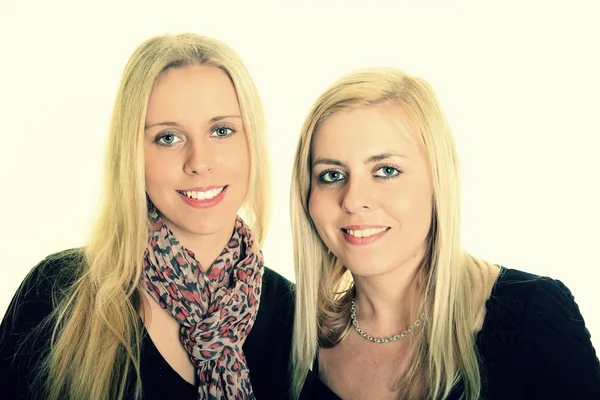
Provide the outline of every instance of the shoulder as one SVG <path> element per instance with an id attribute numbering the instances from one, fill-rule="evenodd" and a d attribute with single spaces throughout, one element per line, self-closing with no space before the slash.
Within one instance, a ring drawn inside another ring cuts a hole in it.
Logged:
<path id="1" fill-rule="evenodd" d="M 79 249 L 71 249 L 49 255 L 30 270 L 18 288 L 10 303 L 2 322 L 3 334 L 7 326 L 24 329 L 31 328 L 51 313 L 54 303 L 71 284 L 81 269 L 80 264 L 83 259 L 83 251 Z"/>
<path id="2" fill-rule="evenodd" d="M 575 322 L 583 327 L 583 318 L 571 290 L 562 281 L 546 276 L 542 276 L 515 269 L 503 267 L 494 286 L 488 303 L 495 303 L 506 302 L 518 304 L 516 308 L 520 312 L 523 323 L 538 322 L 542 319 L 547 322 L 572 324 L 570 323 Z"/>
<path id="3" fill-rule="evenodd" d="M 574 396 L 600 393 L 600 364 L 595 350 L 591 342 L 591 336 L 571 290 L 560 280 L 545 276 L 541 276 L 514 269 L 503 268 L 492 291 L 492 294 L 486 305 L 489 315 L 484 326 L 485 340 L 499 351 L 502 344 L 519 347 L 511 350 L 506 348 L 504 357 L 511 355 L 527 366 L 530 376 L 530 384 L 536 394 L 544 387 L 556 394 Z"/>
<path id="4" fill-rule="evenodd" d="M 75 276 L 81 272 L 81 267 L 84 261 L 84 248 L 74 248 L 57 252 L 49 255 L 36 265 L 31 270 L 25 279 L 24 284 L 36 286 L 48 284 L 55 285 L 63 285 L 71 283 Z"/>
<path id="5" fill-rule="evenodd" d="M 261 299 L 260 310 L 263 311 L 269 310 L 268 314 L 274 317 L 281 318 L 288 322 L 293 318 L 295 302 L 295 285 L 280 274 L 269 268 L 265 267 L 263 275 L 263 280 L 261 292 Z"/>
<path id="6" fill-rule="evenodd" d="M 282 275 L 265 266 L 263 276 L 263 285 L 262 290 L 270 295 L 285 297 L 293 297 L 295 293 L 295 285 L 290 281 L 284 277 Z"/>
<path id="7" fill-rule="evenodd" d="M 28 379 L 41 357 L 45 354 L 53 326 L 54 310 L 56 303 L 71 285 L 82 260 L 82 254 L 80 250 L 74 249 L 53 254 L 47 257 L 32 268 L 26 276 L 14 295 L 2 320 L 0 327 L 0 387 L 10 387 L 14 391 L 20 393 L 27 393 L 29 386 Z"/>
<path id="8" fill-rule="evenodd" d="M 60 292 L 73 282 L 81 271 L 81 267 L 84 257 L 83 249 L 77 248 L 62 251 L 49 255 L 31 269 L 23 281 L 17 293 L 23 296 L 29 297 L 34 296 L 42 296 L 56 290 Z"/>
<path id="9" fill-rule="evenodd" d="M 263 274 L 259 308 L 255 322 L 244 344 L 244 352 L 250 370 L 253 388 L 257 398 L 285 398 L 289 387 L 287 369 L 290 358 L 291 340 L 293 328 L 295 285 L 278 273 L 265 267 Z"/>
<path id="10" fill-rule="evenodd" d="M 569 288 L 561 281 L 547 276 L 542 276 L 515 269 L 503 267 L 494 286 L 490 297 L 486 305 L 491 318 L 496 317 L 512 317 L 525 331 L 534 330 L 541 334 L 540 330 L 557 328 L 574 329 L 584 332 L 589 336 L 582 316 L 573 294 Z"/>
<path id="11" fill-rule="evenodd" d="M 254 326 L 250 334 L 253 338 L 258 337 L 262 337 L 261 341 L 266 338 L 275 335 L 281 338 L 286 338 L 291 336 L 293 324 L 295 300 L 294 295 L 294 284 L 276 272 L 270 269 L 265 267 L 263 274 L 259 308 Z"/>

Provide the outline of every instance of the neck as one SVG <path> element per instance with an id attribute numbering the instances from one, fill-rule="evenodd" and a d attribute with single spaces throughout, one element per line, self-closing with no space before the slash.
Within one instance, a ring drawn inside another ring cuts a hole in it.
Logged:
<path id="1" fill-rule="evenodd" d="M 235 224 L 235 219 L 230 224 L 215 233 L 202 235 L 184 231 L 176 227 L 171 230 L 179 242 L 186 248 L 192 251 L 204 271 L 208 270 L 223 250 L 231 238 Z"/>
<path id="2" fill-rule="evenodd" d="M 355 301 L 357 309 L 357 319 L 365 331 L 375 336 L 388 336 L 397 334 L 413 324 L 418 316 L 417 309 L 420 305 L 419 300 L 419 294 L 415 282 L 416 274 L 423 258 L 420 253 L 401 266 L 385 274 L 377 276 L 354 276 L 356 290 Z"/>

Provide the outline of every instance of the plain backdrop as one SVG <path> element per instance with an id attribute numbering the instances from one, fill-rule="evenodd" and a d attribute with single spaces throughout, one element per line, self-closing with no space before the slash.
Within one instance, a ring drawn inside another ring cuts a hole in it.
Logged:
<path id="1" fill-rule="evenodd" d="M 353 69 L 374 65 L 396 66 L 426 79 L 433 86 L 454 130 L 462 166 L 463 244 L 471 253 L 506 266 L 560 279 L 573 291 L 598 350 L 600 346 L 599 226 L 600 222 L 600 103 L 599 8 L 596 1 L 443 1 L 188 1 L 36 1 L 0 0 L 0 207 L 2 218 L 0 233 L 0 317 L 28 270 L 50 253 L 84 244 L 97 206 L 108 123 L 122 69 L 136 46 L 153 35 L 189 31 L 221 39 L 240 53 L 255 80 L 265 105 L 271 151 L 275 208 L 264 252 L 268 266 L 293 280 L 292 248 L 288 208 L 292 158 L 302 121 L 313 101 L 331 82 Z"/>

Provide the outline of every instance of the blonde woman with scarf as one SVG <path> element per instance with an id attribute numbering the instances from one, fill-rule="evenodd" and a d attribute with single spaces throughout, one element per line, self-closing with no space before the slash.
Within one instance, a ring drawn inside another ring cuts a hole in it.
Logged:
<path id="1" fill-rule="evenodd" d="M 281 399 L 287 395 L 287 377 L 293 313 L 293 285 L 265 266 L 261 249 L 265 236 L 269 212 L 269 190 L 265 126 L 260 98 L 246 69 L 236 52 L 217 40 L 192 34 L 157 36 L 137 47 L 124 70 L 112 117 L 106 164 L 104 197 L 98 222 L 88 244 L 82 248 L 51 255 L 32 270 L 16 294 L 2 323 L 0 358 L 0 397 L 8 399 L 89 400 L 140 399 Z"/>

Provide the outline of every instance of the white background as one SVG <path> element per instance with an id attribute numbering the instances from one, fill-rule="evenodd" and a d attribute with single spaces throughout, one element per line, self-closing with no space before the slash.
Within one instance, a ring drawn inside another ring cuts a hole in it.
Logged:
<path id="1" fill-rule="evenodd" d="M 108 123 L 122 69 L 136 46 L 154 34 L 191 31 L 223 40 L 241 54 L 257 84 L 266 109 L 272 154 L 275 209 L 264 254 L 270 267 L 293 280 L 292 250 L 288 211 L 291 162 L 301 124 L 312 102 L 334 80 L 353 69 L 375 65 L 395 66 L 427 79 L 437 92 L 455 133 L 462 164 L 463 186 L 463 243 L 472 253 L 503 265 L 560 279 L 573 290 L 598 350 L 600 346 L 599 226 L 600 182 L 600 72 L 600 13 L 596 1 L 477 1 L 430 2 L 404 1 L 179 1 L 44 1 L 0 0 L 0 209 L 2 221 L 0 232 L 0 317 L 4 314 L 12 295 L 29 269 L 50 253 L 84 244 L 97 205 Z"/>

